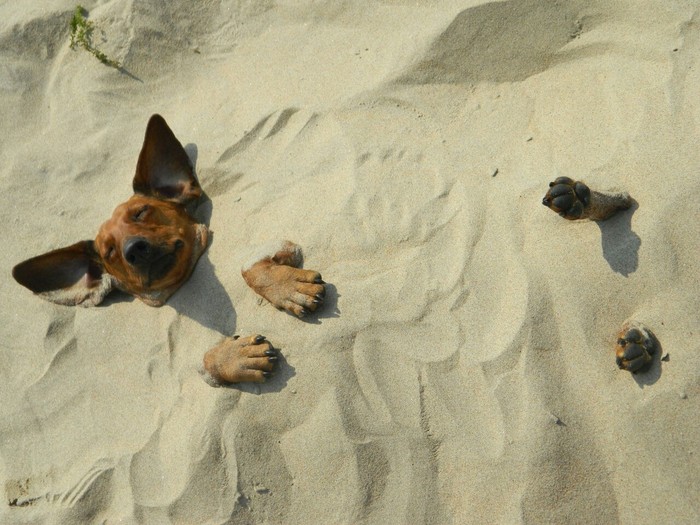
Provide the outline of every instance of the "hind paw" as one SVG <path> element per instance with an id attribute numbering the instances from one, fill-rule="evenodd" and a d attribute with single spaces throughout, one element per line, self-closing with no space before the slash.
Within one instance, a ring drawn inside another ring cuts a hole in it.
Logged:
<path id="1" fill-rule="evenodd" d="M 656 344 L 650 331 L 640 323 L 629 322 L 624 324 L 618 336 L 615 352 L 616 352 L 616 363 L 619 368 L 635 373 L 643 371 L 649 367 L 653 360 L 653 356 L 656 352 Z"/>
<path id="2" fill-rule="evenodd" d="M 584 209 L 590 204 L 591 192 L 587 185 L 580 181 L 575 181 L 568 177 L 559 177 L 549 184 L 549 189 L 543 199 L 542 204 L 548 207 L 563 217 L 570 220 L 574 220 L 582 218 L 584 214 Z"/>

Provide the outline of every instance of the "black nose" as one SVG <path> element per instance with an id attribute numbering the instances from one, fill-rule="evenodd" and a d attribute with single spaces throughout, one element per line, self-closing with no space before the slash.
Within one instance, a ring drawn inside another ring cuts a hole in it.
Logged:
<path id="1" fill-rule="evenodd" d="M 147 240 L 141 237 L 131 237 L 125 241 L 123 247 L 124 259 L 130 264 L 134 266 L 139 266 L 150 263 L 153 259 L 156 251 Z"/>

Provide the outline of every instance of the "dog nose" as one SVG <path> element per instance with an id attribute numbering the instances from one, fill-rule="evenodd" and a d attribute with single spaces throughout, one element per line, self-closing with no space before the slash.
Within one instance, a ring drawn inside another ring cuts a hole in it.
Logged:
<path id="1" fill-rule="evenodd" d="M 152 260 L 154 254 L 154 250 L 148 241 L 141 237 L 133 237 L 126 240 L 123 247 L 124 257 L 128 263 L 135 266 L 139 266 L 148 263 Z"/>

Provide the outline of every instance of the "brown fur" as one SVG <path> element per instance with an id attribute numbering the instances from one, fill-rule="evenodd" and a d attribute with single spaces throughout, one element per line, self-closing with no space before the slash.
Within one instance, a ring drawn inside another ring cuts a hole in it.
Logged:
<path id="1" fill-rule="evenodd" d="M 148 123 L 133 182 L 134 196 L 116 207 L 111 216 L 100 228 L 94 241 L 84 241 L 31 258 L 14 267 L 13 276 L 19 283 L 47 300 L 64 305 L 94 306 L 100 303 L 114 287 L 133 295 L 152 306 L 161 306 L 190 276 L 198 260 L 208 246 L 208 228 L 188 214 L 187 205 L 199 199 L 202 193 L 186 152 L 161 116 L 153 115 Z M 253 289 L 277 307 L 300 317 L 316 309 L 322 302 L 325 289 L 319 273 L 299 268 L 302 260 L 300 248 L 288 240 L 260 253 L 243 271 L 244 279 Z M 207 353 L 204 359 L 205 377 L 215 384 L 247 381 L 263 382 L 269 375 L 277 358 L 269 343 L 257 336 L 238 341 L 228 338 Z"/>
<path id="2" fill-rule="evenodd" d="M 152 306 L 160 306 L 186 281 L 207 245 L 207 226 L 198 223 L 186 210 L 186 205 L 198 199 L 202 193 L 186 153 L 162 117 L 154 114 L 148 124 L 133 183 L 136 194 L 115 209 L 111 218 L 101 226 L 94 241 L 85 241 L 32 258 L 17 265 L 13 270 L 13 275 L 18 282 L 46 299 L 60 304 L 90 306 L 98 305 L 114 286 L 135 296 Z M 128 263 L 124 248 L 137 241 L 153 250 L 160 259 L 146 269 Z"/>
<path id="3" fill-rule="evenodd" d="M 186 212 L 183 206 L 173 203 L 139 195 L 134 195 L 126 202 L 118 206 L 114 211 L 112 217 L 101 226 L 95 240 L 95 248 L 101 259 L 104 270 L 114 277 L 118 288 L 138 297 L 148 304 L 155 306 L 161 305 L 188 279 L 199 257 L 207 247 L 208 233 L 206 226 L 196 223 Z M 127 262 L 122 249 L 127 239 L 136 237 L 142 238 L 154 245 L 158 245 L 175 259 L 172 269 L 163 277 L 152 282 Z"/>

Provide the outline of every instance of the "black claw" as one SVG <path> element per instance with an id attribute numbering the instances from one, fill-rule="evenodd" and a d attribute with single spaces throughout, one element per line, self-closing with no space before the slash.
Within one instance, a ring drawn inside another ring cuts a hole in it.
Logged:
<path id="1" fill-rule="evenodd" d="M 323 282 L 323 279 L 319 277 L 314 280 L 314 283 L 319 284 L 326 284 L 324 280 Z"/>
<path id="2" fill-rule="evenodd" d="M 265 337 L 261 335 L 257 335 L 254 340 L 254 342 L 258 344 L 264 341 L 265 339 Z"/>
<path id="3" fill-rule="evenodd" d="M 272 374 L 272 372 L 264 371 L 262 373 L 265 378 L 269 378 Z"/>
<path id="4" fill-rule="evenodd" d="M 276 357 L 276 352 L 272 349 L 268 350 L 267 350 L 264 352 L 266 356 L 275 357 Z"/>
<path id="5" fill-rule="evenodd" d="M 300 316 L 304 317 L 308 313 L 306 309 L 302 308 L 300 312 Z"/>
<path id="6" fill-rule="evenodd" d="M 277 356 L 270 356 L 269 358 L 268 356 L 268 361 L 271 362 L 275 362 L 279 359 L 278 358 Z"/>

